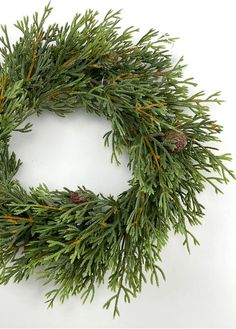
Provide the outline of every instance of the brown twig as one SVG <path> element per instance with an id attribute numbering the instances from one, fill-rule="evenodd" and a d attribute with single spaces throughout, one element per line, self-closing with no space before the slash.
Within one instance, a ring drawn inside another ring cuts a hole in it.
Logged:
<path id="1" fill-rule="evenodd" d="M 104 219 L 103 222 L 100 223 L 101 226 L 105 228 L 109 226 L 108 225 L 106 222 L 112 215 L 114 213 L 114 209 L 112 208 L 107 214 Z"/>
<path id="2" fill-rule="evenodd" d="M 27 244 L 28 243 L 24 242 L 19 245 L 10 247 L 6 249 L 0 249 L 0 253 L 12 251 L 16 251 L 16 252 L 22 247 L 26 246 Z"/>
<path id="3" fill-rule="evenodd" d="M 154 116 L 150 114 L 145 112 L 145 111 L 140 108 L 136 108 L 136 111 L 144 115 L 149 118 L 153 121 L 159 122 L 158 121 L 158 119 Z"/>
<path id="4" fill-rule="evenodd" d="M 18 216 L 14 216 L 10 214 L 8 215 L 4 215 L 0 216 L 0 219 L 4 219 L 8 221 L 9 222 L 16 224 L 18 220 L 22 220 L 32 223 L 33 221 L 31 217 L 27 218 Z"/>
<path id="5" fill-rule="evenodd" d="M 74 55 L 70 57 L 70 58 L 60 65 L 60 68 L 64 68 L 65 67 L 71 63 L 75 60 L 76 60 L 79 54 L 78 50 L 77 52 L 71 52 L 71 55 Z"/>
<path id="6" fill-rule="evenodd" d="M 141 201 L 142 207 L 139 207 L 138 212 L 138 213 L 134 222 L 134 224 L 139 225 L 141 216 L 143 211 L 143 206 L 145 199 L 145 194 L 142 190 L 141 195 Z"/>
<path id="7" fill-rule="evenodd" d="M 105 228 L 109 225 L 105 222 L 101 222 L 100 225 Z"/>
<path id="8" fill-rule="evenodd" d="M 70 243 L 70 245 L 76 245 L 80 243 L 82 241 L 79 239 L 75 239 L 77 240 L 72 240 Z"/>
<path id="9" fill-rule="evenodd" d="M 154 160 L 158 169 L 160 169 L 160 165 L 158 159 L 159 161 L 159 156 L 155 153 L 147 136 L 145 135 L 144 134 L 144 138 L 146 145 L 147 145 Z"/>
<path id="10" fill-rule="evenodd" d="M 142 213 L 143 209 L 141 206 L 138 210 L 138 213 L 134 222 L 134 224 L 139 225 L 140 220 Z"/>
<path id="11" fill-rule="evenodd" d="M 166 104 L 162 103 L 152 103 L 150 104 L 149 104 L 145 106 L 140 106 L 135 109 L 137 110 L 141 110 L 139 109 L 143 110 L 152 109 L 154 107 L 160 107 Z"/>
<path id="12" fill-rule="evenodd" d="M 31 77 L 32 73 L 35 63 L 37 56 L 38 48 L 37 50 L 38 45 L 42 38 L 42 33 L 38 32 L 36 35 L 35 43 L 34 48 L 33 54 L 30 66 L 26 77 L 26 81 L 29 81 L 30 77 Z"/>

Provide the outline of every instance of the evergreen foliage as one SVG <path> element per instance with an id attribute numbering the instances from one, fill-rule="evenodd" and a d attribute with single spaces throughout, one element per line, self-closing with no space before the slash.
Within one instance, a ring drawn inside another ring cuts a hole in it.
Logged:
<path id="1" fill-rule="evenodd" d="M 161 35 L 153 29 L 149 31 L 137 42 L 133 42 L 133 36 L 137 29 L 131 27 L 121 32 L 119 28 L 120 12 L 109 11 L 102 21 L 98 21 L 98 13 L 91 10 L 86 11 L 84 15 L 76 14 L 71 23 L 61 27 L 56 23 L 45 27 L 45 21 L 53 8 L 47 5 L 41 18 L 35 13 L 31 22 L 27 16 L 14 25 L 22 33 L 18 41 L 12 45 L 9 39 L 6 26 L 2 26 L 1 47 L 2 62 L 0 69 L 0 284 L 7 284 L 11 278 L 17 283 L 36 272 L 44 284 L 51 283 L 55 287 L 46 294 L 48 305 L 52 306 L 56 297 L 63 301 L 71 295 L 80 294 L 83 301 L 92 300 L 97 286 L 104 283 L 104 276 L 108 274 L 107 286 L 113 294 L 103 307 L 108 308 L 112 303 L 115 315 L 119 315 L 118 302 L 122 295 L 127 303 L 139 293 L 150 272 L 150 282 L 159 284 L 160 277 L 166 278 L 160 266 L 160 252 L 167 243 L 169 231 L 183 234 L 184 242 L 189 251 L 191 239 L 197 245 L 197 240 L 190 231 L 191 226 L 200 224 L 205 209 L 197 197 L 208 182 L 217 192 L 221 192 L 219 185 L 227 182 L 235 174 L 224 165 L 230 158 L 229 154 L 220 155 L 211 143 L 219 141 L 218 136 L 222 128 L 210 117 L 209 103 L 221 103 L 218 92 L 206 98 L 202 91 L 190 95 L 189 86 L 196 86 L 192 79 L 184 79 L 183 74 L 184 65 L 182 57 L 175 65 L 167 45 L 175 41 L 167 35 Z M 14 177 L 22 162 L 8 151 L 12 131 L 26 133 L 31 130 L 30 115 L 48 110 L 63 116 L 82 107 L 111 121 L 113 129 L 104 135 L 105 146 L 112 144 L 112 160 L 119 165 L 119 155 L 125 149 L 129 156 L 129 168 L 132 173 L 130 188 L 117 197 L 97 195 L 84 187 L 79 187 L 75 192 L 66 188 L 62 191 L 50 191 L 45 184 L 32 188 L 27 193 Z"/>

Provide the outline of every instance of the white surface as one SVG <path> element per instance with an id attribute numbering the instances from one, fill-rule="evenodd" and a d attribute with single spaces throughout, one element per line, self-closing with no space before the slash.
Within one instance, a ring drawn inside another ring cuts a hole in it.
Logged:
<path id="1" fill-rule="evenodd" d="M 41 288 L 38 282 L 30 281 L 19 285 L 11 284 L 0 288 L 0 327 L 78 327 L 236 327 L 236 248 L 235 243 L 236 229 L 235 212 L 236 183 L 232 183 L 224 188 L 225 196 L 216 196 L 210 189 L 200 196 L 207 208 L 203 226 L 193 229 L 202 246 L 193 249 L 190 257 L 182 246 L 182 239 L 173 235 L 162 254 L 163 258 L 162 266 L 167 277 L 167 283 L 162 283 L 159 289 L 149 285 L 145 286 L 141 295 L 129 305 L 121 305 L 121 318 L 112 321 L 111 312 L 103 310 L 101 306 L 110 294 L 103 288 L 98 290 L 94 303 L 82 306 L 78 297 L 73 297 L 63 305 L 57 304 L 53 310 L 47 310 L 43 303 L 45 288 Z M 88 0 L 84 2 L 75 0 L 64 1 L 53 0 L 54 11 L 49 21 L 64 22 L 68 20 L 78 11 L 83 11 L 88 7 L 97 9 L 103 14 L 110 8 L 118 9 L 123 8 L 123 26 L 132 25 L 139 26 L 142 33 L 152 27 L 181 38 L 172 51 L 177 56 L 184 54 L 185 60 L 189 65 L 186 71 L 186 76 L 194 76 L 199 83 L 199 88 L 211 93 L 216 90 L 222 90 L 223 98 L 228 101 L 220 107 L 213 106 L 212 115 L 224 125 L 225 129 L 222 135 L 223 142 L 221 148 L 223 152 L 232 152 L 235 159 L 231 167 L 236 168 L 235 135 L 235 78 L 236 74 L 235 61 L 236 56 L 235 45 L 235 14 L 234 1 L 204 1 L 174 0 L 170 1 L 148 0 L 143 2 L 123 0 L 97 1 Z M 33 132 L 27 136 L 13 136 L 12 147 L 25 163 L 18 176 L 24 186 L 35 185 L 44 180 L 51 188 L 61 188 L 65 186 L 75 188 L 77 184 L 83 184 L 92 189 L 107 194 L 117 194 L 127 187 L 129 173 L 125 167 L 127 159 L 123 156 L 123 166 L 119 168 L 110 164 L 110 151 L 103 149 L 102 136 L 109 126 L 108 122 L 90 115 L 86 115 L 83 111 L 64 120 L 45 113 L 41 119 L 34 120 L 35 124 Z M 0 22 L 10 25 L 22 16 L 42 9 L 44 1 L 17 1 L 9 0 L 1 4 Z M 11 29 L 13 41 L 17 35 Z"/>

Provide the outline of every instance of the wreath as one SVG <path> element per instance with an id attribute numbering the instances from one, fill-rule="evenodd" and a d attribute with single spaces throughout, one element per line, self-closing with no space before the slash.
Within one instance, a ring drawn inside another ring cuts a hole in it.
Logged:
<path id="1" fill-rule="evenodd" d="M 223 164 L 231 158 L 229 154 L 220 155 L 211 144 L 219 141 L 218 135 L 222 129 L 209 115 L 208 103 L 221 103 L 218 92 L 208 97 L 201 91 L 194 94 L 189 93 L 189 86 L 196 86 L 192 79 L 183 78 L 183 58 L 175 64 L 167 46 L 174 41 L 167 34 L 163 35 L 152 29 L 137 41 L 133 42 L 133 34 L 138 30 L 132 27 L 119 32 L 120 12 L 109 11 L 101 22 L 97 20 L 97 12 L 88 9 L 84 15 L 76 14 L 71 23 L 61 27 L 56 23 L 45 27 L 45 21 L 53 8 L 47 5 L 41 18 L 35 13 L 31 22 L 25 17 L 14 25 L 23 34 L 14 44 L 10 43 L 6 26 L 2 26 L 1 47 L 2 62 L 0 71 L 0 284 L 7 284 L 11 278 L 17 283 L 36 272 L 44 284 L 52 283 L 53 289 L 46 294 L 48 305 L 52 306 L 57 296 L 62 302 L 71 295 L 80 294 L 82 300 L 93 299 L 96 287 L 106 282 L 113 294 L 103 307 L 114 306 L 114 316 L 119 315 L 118 302 L 121 295 L 127 303 L 140 292 L 143 284 L 148 280 L 158 285 L 160 278 L 165 276 L 160 266 L 160 252 L 167 243 L 169 231 L 182 234 L 185 246 L 190 250 L 190 239 L 195 245 L 199 243 L 190 230 L 191 226 L 200 224 L 204 213 L 204 206 L 196 199 L 207 183 L 220 193 L 219 184 L 228 182 L 230 176 L 235 178 L 234 173 Z M 31 130 L 30 116 L 48 110 L 60 116 L 79 110 L 80 106 L 111 121 L 112 129 L 104 135 L 104 144 L 112 146 L 112 160 L 119 165 L 119 156 L 125 148 L 129 157 L 128 167 L 132 174 L 128 189 L 116 198 L 95 193 L 81 186 L 75 192 L 69 189 L 50 191 L 45 184 L 25 190 L 15 176 L 21 164 L 14 153 L 9 152 L 11 133 L 17 131 L 25 134 Z"/>

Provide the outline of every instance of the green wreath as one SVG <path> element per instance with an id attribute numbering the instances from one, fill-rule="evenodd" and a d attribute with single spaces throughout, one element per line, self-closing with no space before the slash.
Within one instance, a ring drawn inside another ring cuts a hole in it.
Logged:
<path id="1" fill-rule="evenodd" d="M 16 282 L 26 279 L 36 271 L 44 283 L 51 283 L 56 287 L 45 295 L 50 307 L 57 296 L 63 301 L 71 295 L 80 294 L 83 301 L 93 298 L 97 286 L 104 283 L 105 274 L 109 274 L 107 285 L 114 295 L 104 304 L 105 309 L 114 304 L 114 316 L 119 315 L 118 302 L 120 295 L 128 302 L 139 293 L 148 273 L 151 281 L 158 285 L 160 276 L 165 277 L 160 265 L 160 252 L 167 242 L 170 230 L 182 234 L 184 238 L 183 244 L 190 250 L 190 237 L 196 245 L 197 240 L 189 230 L 190 226 L 199 224 L 205 209 L 197 200 L 198 194 L 204 190 L 205 183 L 212 185 L 216 192 L 220 192 L 219 184 L 228 182 L 228 177 L 235 175 L 223 163 L 231 158 L 229 154 L 219 155 L 209 143 L 217 141 L 222 127 L 210 118 L 207 103 L 221 103 L 216 93 L 206 98 L 203 91 L 192 95 L 188 91 L 188 85 L 197 86 L 191 79 L 183 79 L 182 72 L 184 67 L 182 58 L 174 65 L 167 46 L 175 40 L 166 35 L 159 36 L 158 32 L 152 29 L 136 42 L 132 41 L 133 35 L 137 30 L 132 27 L 119 33 L 120 13 L 109 11 L 100 23 L 97 19 L 97 12 L 89 10 L 82 16 L 77 14 L 70 24 L 61 27 L 55 23 L 45 28 L 44 23 L 52 9 L 47 5 L 41 19 L 36 12 L 30 24 L 27 16 L 14 25 L 23 34 L 13 46 L 9 40 L 6 27 L 2 25 L 1 52 L 3 60 L 0 69 L 0 219 L 0 283 L 7 284 L 11 278 Z M 111 121 L 112 129 L 104 135 L 105 145 L 112 144 L 112 159 L 119 165 L 119 155 L 124 149 L 128 152 L 129 160 L 128 166 L 132 173 L 132 178 L 129 182 L 130 188 L 117 197 L 98 195 L 82 186 L 74 192 L 66 188 L 62 191 L 51 191 L 43 184 L 26 192 L 14 177 L 22 163 L 13 153 L 9 154 L 9 142 L 12 131 L 29 132 L 32 124 L 23 122 L 33 114 L 48 110 L 62 116 L 74 111 L 81 107 Z"/>

